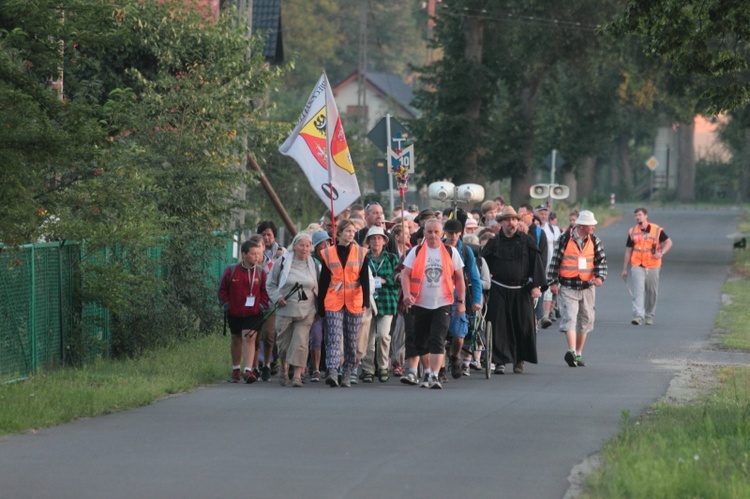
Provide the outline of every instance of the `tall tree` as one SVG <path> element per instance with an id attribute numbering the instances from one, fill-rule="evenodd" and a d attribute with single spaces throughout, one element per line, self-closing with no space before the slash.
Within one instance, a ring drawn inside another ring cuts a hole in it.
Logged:
<path id="1" fill-rule="evenodd" d="M 614 34 L 631 33 L 642 38 L 644 51 L 649 55 L 666 56 L 672 61 L 672 72 L 677 75 L 701 76 L 706 87 L 702 93 L 699 108 L 712 114 L 743 106 L 750 102 L 750 71 L 748 63 L 750 56 L 750 4 L 744 1 L 708 0 L 630 0 L 625 10 L 609 28 Z"/>

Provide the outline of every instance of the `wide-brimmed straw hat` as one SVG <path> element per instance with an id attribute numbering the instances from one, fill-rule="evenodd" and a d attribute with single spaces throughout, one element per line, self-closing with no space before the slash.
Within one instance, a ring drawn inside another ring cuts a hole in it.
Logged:
<path id="1" fill-rule="evenodd" d="M 516 213 L 515 209 L 511 206 L 505 206 L 502 212 L 496 215 L 496 221 L 500 222 L 501 221 L 514 218 L 518 219 L 522 218 Z"/>

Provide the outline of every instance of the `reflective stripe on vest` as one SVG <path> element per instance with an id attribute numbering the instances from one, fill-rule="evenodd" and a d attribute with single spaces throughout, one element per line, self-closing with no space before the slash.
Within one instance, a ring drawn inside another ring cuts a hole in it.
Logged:
<path id="1" fill-rule="evenodd" d="M 559 276 L 569 279 L 580 278 L 581 281 L 587 282 L 594 278 L 593 272 L 594 268 L 594 245 L 590 237 L 587 237 L 584 243 L 583 253 L 572 236 L 570 237 L 563 254 L 560 265 Z M 579 269 L 579 258 L 585 257 L 586 261 L 586 270 Z"/>
<path id="2" fill-rule="evenodd" d="M 325 309 L 329 311 L 338 311 L 345 307 L 351 313 L 361 313 L 363 309 L 363 294 L 361 284 L 359 280 L 359 275 L 364 262 L 366 251 L 356 243 L 352 243 L 346 263 L 342 266 L 338 256 L 336 247 L 331 246 L 323 250 L 321 256 L 331 273 L 331 279 L 324 303 Z"/>
<path id="3" fill-rule="evenodd" d="M 653 255 L 659 246 L 658 238 L 661 230 L 659 226 L 652 223 L 648 232 L 643 232 L 639 225 L 629 229 L 629 236 L 634 245 L 632 251 L 630 260 L 631 266 L 642 266 L 645 268 L 657 268 L 661 266 L 661 259 L 654 258 Z"/>

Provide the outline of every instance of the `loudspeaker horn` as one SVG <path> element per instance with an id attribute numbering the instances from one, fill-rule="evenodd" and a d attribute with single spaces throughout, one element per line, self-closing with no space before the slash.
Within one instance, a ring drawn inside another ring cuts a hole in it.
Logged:
<path id="1" fill-rule="evenodd" d="M 550 187 L 550 192 L 549 194 L 551 198 L 556 200 L 565 199 L 569 197 L 570 191 L 569 187 L 564 185 L 554 185 Z"/>
<path id="2" fill-rule="evenodd" d="M 482 185 L 475 184 L 463 184 L 457 187 L 457 192 L 456 197 L 457 201 L 460 201 L 468 203 L 477 203 L 483 201 L 485 196 L 485 191 Z"/>
<path id="3" fill-rule="evenodd" d="M 454 196 L 455 185 L 453 183 L 445 181 L 439 182 L 434 182 L 429 185 L 428 190 L 428 194 L 431 199 L 442 201 L 452 200 Z"/>
<path id="4" fill-rule="evenodd" d="M 549 185 L 545 184 L 535 184 L 530 187 L 530 196 L 537 199 L 546 198 L 549 196 L 550 190 Z"/>

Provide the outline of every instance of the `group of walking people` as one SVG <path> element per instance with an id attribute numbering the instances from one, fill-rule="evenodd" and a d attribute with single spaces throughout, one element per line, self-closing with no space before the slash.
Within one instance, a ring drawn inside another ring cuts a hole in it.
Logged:
<path id="1" fill-rule="evenodd" d="M 324 382 L 331 387 L 348 387 L 357 383 L 386 382 L 394 375 L 404 384 L 440 390 L 450 376 L 457 380 L 481 368 L 481 362 L 490 363 L 495 374 L 504 374 L 508 364 L 516 374 L 522 374 L 527 363 L 537 364 L 536 338 L 538 331 L 557 321 L 567 343 L 564 361 L 571 367 L 585 367 L 582 354 L 587 335 L 594 329 L 595 291 L 607 278 L 607 261 L 601 241 L 594 233 L 597 222 L 590 211 L 572 212 L 568 229 L 561 230 L 546 206 L 522 205 L 517 212 L 499 197 L 471 213 L 410 209 L 386 223 L 380 204 L 354 205 L 334 219 L 328 212 L 320 221 L 297 234 L 286 251 L 276 243 L 276 226 L 270 221 L 260 223 L 257 234 L 241 244 L 241 260 L 224 271 L 218 292 L 231 334 L 232 382 L 252 383 L 277 373 L 281 386 L 301 387 L 308 382 Z M 637 225 L 629 231 L 622 278 L 631 273 L 634 325 L 653 324 L 660 260 L 671 248 L 671 241 L 660 227 L 648 223 L 645 207 L 635 211 Z M 492 352 L 472 350 L 470 318 L 480 316 L 493 325 Z"/>

